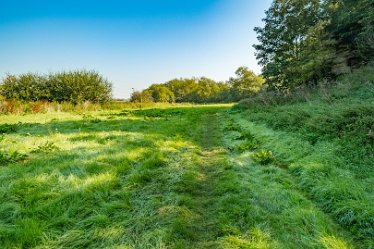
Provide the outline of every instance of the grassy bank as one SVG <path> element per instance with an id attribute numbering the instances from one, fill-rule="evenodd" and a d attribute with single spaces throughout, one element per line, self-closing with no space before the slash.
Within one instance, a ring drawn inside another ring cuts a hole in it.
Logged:
<path id="1" fill-rule="evenodd" d="M 241 123 L 261 138 L 268 147 L 275 155 L 276 160 L 275 164 L 287 168 L 287 172 L 296 180 L 297 186 L 305 192 L 308 197 L 339 224 L 351 233 L 364 248 L 372 248 L 374 244 L 374 137 L 374 70 L 370 68 L 365 68 L 339 79 L 332 87 L 323 87 L 289 96 L 278 96 L 269 100 L 265 95 L 239 103 L 237 108 L 241 112 L 236 114 Z"/>

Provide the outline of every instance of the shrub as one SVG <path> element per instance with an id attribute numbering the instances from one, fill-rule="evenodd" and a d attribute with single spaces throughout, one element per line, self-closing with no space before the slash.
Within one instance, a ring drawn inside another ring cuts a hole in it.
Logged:
<path id="1" fill-rule="evenodd" d="M 251 158 L 256 162 L 262 165 L 267 165 L 275 161 L 273 154 L 270 150 L 265 149 L 261 149 L 261 150 L 256 152 L 251 155 Z"/>
<path id="2" fill-rule="evenodd" d="M 111 98 L 112 86 L 109 82 L 96 72 L 82 70 L 84 71 L 74 71 L 55 73 L 56 74 L 42 75 L 34 74 L 30 73 L 17 76 L 11 75 L 6 76 L 2 83 L 0 85 L 0 95 L 4 96 L 7 99 L 13 99 L 25 101 L 38 101 L 42 100 L 52 102 L 52 101 L 61 102 L 68 101 L 76 104 L 88 101 L 103 103 L 108 102 Z M 39 112 L 42 107 L 41 104 L 36 104 L 31 107 L 34 112 Z"/>

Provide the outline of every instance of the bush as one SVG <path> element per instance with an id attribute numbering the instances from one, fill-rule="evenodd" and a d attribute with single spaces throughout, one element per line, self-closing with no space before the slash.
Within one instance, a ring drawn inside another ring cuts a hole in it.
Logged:
<path id="1" fill-rule="evenodd" d="M 108 102 L 111 98 L 112 86 L 109 82 L 96 72 L 82 70 L 84 71 L 77 71 L 63 72 L 46 75 L 41 75 L 30 73 L 19 75 L 20 76 L 10 75 L 6 76 L 2 83 L 0 85 L 0 95 L 4 96 L 7 99 L 12 99 L 26 101 L 44 101 L 53 102 L 51 101 L 62 102 L 67 101 L 75 104 L 90 101 L 96 103 L 101 103 Z M 39 104 L 31 106 L 34 112 L 38 112 L 43 107 Z"/>

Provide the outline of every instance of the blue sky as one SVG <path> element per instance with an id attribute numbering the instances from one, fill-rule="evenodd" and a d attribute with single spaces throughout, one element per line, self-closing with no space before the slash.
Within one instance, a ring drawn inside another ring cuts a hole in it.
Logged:
<path id="1" fill-rule="evenodd" d="M 141 90 L 153 83 L 161 83 L 174 78 L 206 76 L 219 81 L 227 80 L 239 66 L 246 66 L 260 74 L 260 68 L 256 62 L 252 45 L 257 42 L 253 28 L 260 25 L 266 9 L 270 6 L 271 0 L 133 0 L 84 1 L 80 0 L 36 0 L 32 1 L 2 0 L 0 16 L 0 78 L 4 77 L 6 73 L 18 74 L 28 72 L 46 73 L 64 70 L 86 69 L 98 71 L 114 84 L 114 98 L 129 98 L 133 88 Z"/>

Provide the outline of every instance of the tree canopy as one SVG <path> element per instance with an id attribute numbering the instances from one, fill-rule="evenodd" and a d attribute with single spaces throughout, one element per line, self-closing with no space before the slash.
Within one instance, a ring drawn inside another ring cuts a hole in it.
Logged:
<path id="1" fill-rule="evenodd" d="M 205 77 L 197 78 L 188 78 L 174 79 L 161 84 L 154 84 L 142 91 L 136 91 L 132 93 L 131 101 L 136 102 L 177 102 L 206 103 L 233 102 L 246 98 L 259 91 L 264 82 L 263 78 L 257 75 L 245 67 L 240 67 L 236 72 L 236 77 L 231 78 L 226 82 L 216 82 L 213 80 Z"/>
<path id="2" fill-rule="evenodd" d="M 258 36 L 259 44 L 254 45 L 258 61 L 263 67 L 263 75 L 267 83 L 271 88 L 280 89 L 293 89 L 301 85 L 313 84 L 324 78 L 331 78 L 348 71 L 353 67 L 359 66 L 373 59 L 374 51 L 374 0 L 274 0 L 270 7 L 266 12 L 265 23 L 264 27 L 255 27 Z"/>

